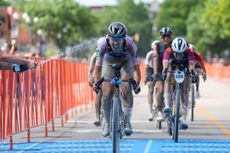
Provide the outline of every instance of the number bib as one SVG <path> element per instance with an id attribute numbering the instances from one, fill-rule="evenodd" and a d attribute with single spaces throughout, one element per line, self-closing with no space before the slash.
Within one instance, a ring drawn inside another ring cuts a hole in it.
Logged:
<path id="1" fill-rule="evenodd" d="M 177 69 L 174 73 L 174 77 L 177 83 L 182 83 L 183 82 L 185 77 L 185 73 L 182 71 L 178 71 Z"/>

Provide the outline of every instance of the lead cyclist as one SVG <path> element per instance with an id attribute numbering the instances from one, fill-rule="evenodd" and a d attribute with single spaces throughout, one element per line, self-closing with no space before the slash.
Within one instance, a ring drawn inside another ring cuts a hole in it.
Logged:
<path id="1" fill-rule="evenodd" d="M 131 37 L 127 36 L 127 28 L 123 23 L 119 22 L 114 22 L 109 25 L 107 34 L 105 37 L 101 37 L 97 42 L 97 50 L 96 48 L 97 57 L 95 71 L 95 78 L 94 82 L 97 82 L 102 76 L 106 80 L 111 80 L 115 75 L 114 69 L 109 65 L 113 64 L 117 64 L 121 66 L 121 80 L 128 80 L 132 77 L 136 81 L 139 89 L 140 89 L 139 85 L 141 77 L 138 59 L 137 58 L 137 47 L 135 43 Z M 122 82 L 121 87 L 121 98 L 123 106 L 123 110 L 125 119 L 125 123 L 124 134 L 129 136 L 133 133 L 131 125 L 131 120 L 133 104 L 133 100 L 132 89 L 131 85 L 127 82 Z M 103 110 L 105 117 L 103 127 L 103 131 L 102 135 L 105 137 L 109 135 L 110 111 L 111 102 L 113 95 L 113 90 L 112 85 L 108 82 L 104 81 L 102 85 L 102 90 L 103 98 L 102 102 Z"/>

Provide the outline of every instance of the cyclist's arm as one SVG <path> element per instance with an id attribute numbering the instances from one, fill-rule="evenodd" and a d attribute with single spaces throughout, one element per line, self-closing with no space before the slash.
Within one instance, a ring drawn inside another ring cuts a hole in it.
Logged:
<path id="1" fill-rule="evenodd" d="M 140 68 L 139 64 L 135 64 L 137 65 L 134 65 L 134 79 L 137 83 L 138 87 L 139 86 L 141 78 L 141 75 Z"/>
<path id="2" fill-rule="evenodd" d="M 96 82 L 101 78 L 101 74 L 103 59 L 106 49 L 105 42 L 104 44 L 104 39 L 102 38 L 103 39 L 99 39 L 97 43 L 96 56 L 96 62 L 95 69 L 94 82 Z"/>
<path id="3" fill-rule="evenodd" d="M 158 73 L 158 66 L 159 58 L 158 51 L 158 47 L 156 43 L 152 46 L 152 53 L 153 51 L 152 60 L 153 69 L 154 73 Z"/>
<path id="4" fill-rule="evenodd" d="M 169 64 L 170 52 L 170 48 L 167 48 L 164 53 L 163 58 L 163 72 L 167 71 L 168 67 L 169 69 Z"/>
<path id="5" fill-rule="evenodd" d="M 97 82 L 100 78 L 101 77 L 102 65 L 103 55 L 100 54 L 102 53 L 98 53 L 101 55 L 97 55 L 96 63 L 95 67 L 94 82 Z"/>
<path id="6" fill-rule="evenodd" d="M 186 50 L 188 54 L 187 59 L 188 57 L 187 61 L 188 59 L 189 68 L 189 72 L 190 72 L 194 71 L 195 61 L 194 53 L 190 50 L 192 49 L 188 49 Z"/>
<path id="7" fill-rule="evenodd" d="M 203 59 L 201 54 L 196 53 L 194 53 L 198 55 L 196 57 L 202 68 L 205 73 L 206 71 L 204 61 L 204 59 Z"/>
<path id="8" fill-rule="evenodd" d="M 93 71 L 96 61 L 96 53 L 94 53 L 91 58 L 90 61 L 89 69 L 88 74 L 88 81 L 92 81 L 93 80 L 92 73 L 93 75 Z"/>
<path id="9" fill-rule="evenodd" d="M 141 78 L 141 74 L 139 64 L 139 62 L 137 58 L 137 47 L 135 43 L 133 42 L 135 41 L 130 40 L 132 41 L 127 40 L 126 43 L 127 41 L 127 46 L 126 46 L 128 50 L 130 53 L 132 59 L 131 59 L 134 66 L 134 79 L 137 83 L 139 86 Z"/>

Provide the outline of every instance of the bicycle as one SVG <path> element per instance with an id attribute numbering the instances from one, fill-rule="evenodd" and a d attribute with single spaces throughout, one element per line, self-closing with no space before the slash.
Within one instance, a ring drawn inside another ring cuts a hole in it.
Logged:
<path id="1" fill-rule="evenodd" d="M 107 80 L 102 77 L 95 85 L 95 91 L 97 92 L 100 87 L 104 81 L 108 81 L 114 88 L 114 95 L 112 100 L 112 104 L 110 116 L 109 130 L 110 135 L 107 137 L 110 137 L 112 140 L 112 151 L 113 153 L 117 153 L 120 152 L 120 140 L 124 135 L 124 128 L 125 124 L 124 115 L 122 109 L 121 101 L 120 96 L 120 86 L 122 82 L 129 82 L 132 86 L 133 90 L 135 93 L 136 94 L 140 92 L 140 88 L 137 85 L 136 81 L 132 78 L 128 80 L 121 80 L 121 76 L 120 72 L 121 66 L 118 66 L 117 64 L 113 64 L 111 65 L 115 72 L 115 78 L 111 79 L 112 80 Z"/>
<path id="2" fill-rule="evenodd" d="M 185 77 L 185 75 L 189 75 L 189 74 L 186 68 L 183 66 L 179 64 L 177 64 L 172 72 L 176 83 L 174 87 L 171 86 L 172 91 L 172 102 L 173 100 L 172 111 L 166 116 L 167 126 L 167 133 L 170 135 L 172 135 L 172 139 L 176 142 L 178 142 L 179 129 L 181 113 L 181 106 L 183 88 L 183 84 Z"/>
<path id="3" fill-rule="evenodd" d="M 163 128 L 162 127 L 162 123 L 164 120 L 164 116 L 162 119 L 162 115 L 160 116 L 159 113 L 159 112 L 163 112 L 163 110 L 159 110 L 158 106 L 157 97 L 156 99 L 157 90 L 155 85 L 158 80 L 157 79 L 157 78 L 161 78 L 162 76 L 159 74 L 157 74 L 154 78 L 153 74 L 152 74 L 148 75 L 148 76 L 144 82 L 146 85 L 147 83 L 147 82 L 151 81 L 154 88 L 153 97 L 153 104 L 151 109 L 153 110 L 151 111 L 153 118 L 151 119 L 148 120 L 150 121 L 154 121 L 155 127 L 159 129 Z M 161 118 L 160 120 L 159 117 Z"/>
<path id="4" fill-rule="evenodd" d="M 203 77 L 203 81 L 207 80 L 206 79 L 206 76 L 203 74 L 204 72 L 198 68 L 195 69 L 196 73 L 196 83 L 191 82 L 190 85 L 190 95 L 189 108 L 191 112 L 189 113 L 191 113 L 191 117 L 190 120 L 193 121 L 194 121 L 194 115 L 196 100 L 200 95 L 199 94 L 196 90 L 196 85 L 198 81 L 198 84 L 200 79 L 199 78 L 200 73 Z"/>

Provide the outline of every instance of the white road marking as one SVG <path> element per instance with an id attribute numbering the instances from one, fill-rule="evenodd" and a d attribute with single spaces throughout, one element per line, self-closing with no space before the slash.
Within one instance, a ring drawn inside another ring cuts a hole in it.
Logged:
<path id="1" fill-rule="evenodd" d="M 23 149 L 25 150 L 22 151 L 17 152 L 20 153 L 26 152 L 30 149 L 34 147 L 40 143 L 45 142 L 43 141 L 42 141 L 38 143 L 35 143 Z"/>
<path id="2" fill-rule="evenodd" d="M 144 153 L 149 153 L 152 143 L 152 140 L 149 140 L 145 147 Z"/>

